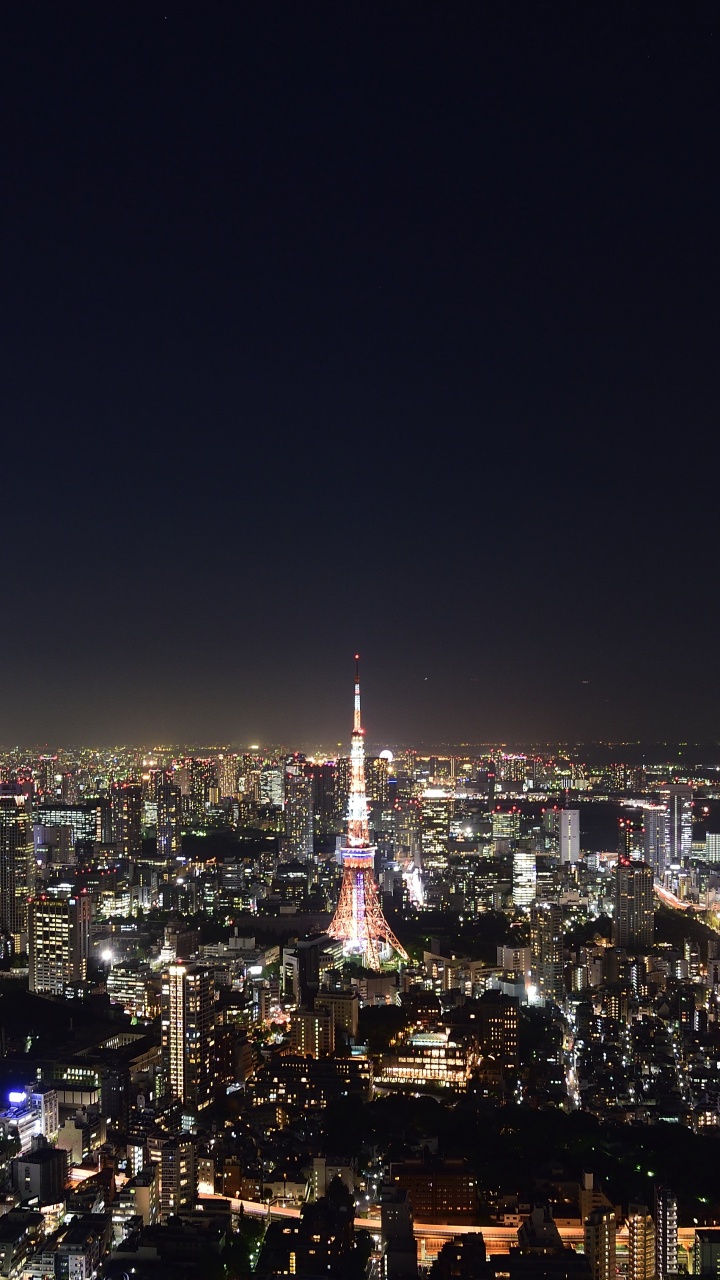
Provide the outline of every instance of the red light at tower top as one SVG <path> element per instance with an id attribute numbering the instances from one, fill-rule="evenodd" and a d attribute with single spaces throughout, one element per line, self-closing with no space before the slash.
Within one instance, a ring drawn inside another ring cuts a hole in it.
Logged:
<path id="1" fill-rule="evenodd" d="M 342 942 L 345 955 L 361 955 L 368 967 L 378 969 L 383 958 L 388 958 L 394 949 L 406 961 L 408 956 L 391 930 L 381 911 L 374 873 L 374 847 L 370 845 L 364 764 L 364 732 L 361 721 L 359 667 L 359 655 L 356 654 L 353 733 L 351 738 L 350 781 L 347 821 L 347 845 L 342 851 L 343 877 L 336 911 L 328 931 L 328 935 Z"/>

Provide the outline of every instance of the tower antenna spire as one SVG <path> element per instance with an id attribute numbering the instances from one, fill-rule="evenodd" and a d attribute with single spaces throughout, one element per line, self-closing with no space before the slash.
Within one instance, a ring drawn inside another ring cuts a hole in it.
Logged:
<path id="1" fill-rule="evenodd" d="M 354 706 L 354 714 L 353 737 L 357 734 L 362 735 L 360 699 L 359 660 L 359 654 L 355 653 L 355 683 Z"/>

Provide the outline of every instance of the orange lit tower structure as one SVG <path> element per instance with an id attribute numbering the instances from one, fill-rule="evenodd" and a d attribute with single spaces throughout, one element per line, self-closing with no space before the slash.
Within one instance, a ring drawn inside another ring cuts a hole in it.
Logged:
<path id="1" fill-rule="evenodd" d="M 374 872 L 375 847 L 370 846 L 364 763 L 364 731 L 361 724 L 359 670 L 359 658 L 356 654 L 356 668 L 353 733 L 351 741 L 349 798 L 347 820 L 347 846 L 341 849 L 343 877 L 336 911 L 328 931 L 328 935 L 342 942 L 345 955 L 360 955 L 368 968 L 379 969 L 382 961 L 390 958 L 393 950 L 407 961 L 408 957 L 382 914 Z"/>

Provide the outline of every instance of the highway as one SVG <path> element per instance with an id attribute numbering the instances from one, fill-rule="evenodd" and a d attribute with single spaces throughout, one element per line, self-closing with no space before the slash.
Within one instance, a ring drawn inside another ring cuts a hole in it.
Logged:
<path id="1" fill-rule="evenodd" d="M 424 1223 L 416 1222 L 414 1228 L 421 1260 L 434 1258 L 444 1243 L 463 1234 L 482 1234 L 489 1254 L 508 1253 L 511 1247 L 517 1245 L 517 1228 L 492 1225 L 480 1226 L 444 1223 Z M 300 1217 L 300 1208 L 293 1206 L 271 1205 L 245 1200 L 232 1200 L 233 1212 L 239 1212 L 241 1206 L 246 1213 L 278 1219 Z M 577 1248 L 583 1245 L 584 1235 L 581 1225 L 569 1225 L 559 1222 L 558 1229 L 564 1244 Z M 357 1216 L 355 1222 L 356 1229 L 365 1229 L 376 1235 L 380 1234 L 381 1224 L 379 1215 Z M 691 1248 L 694 1238 L 695 1228 L 679 1227 L 678 1232 L 678 1243 L 686 1249 Z M 617 1234 L 617 1244 L 621 1250 L 627 1247 L 627 1227 L 621 1227 Z M 223 1197 L 201 1197 L 218 1199 Z"/>
<path id="2" fill-rule="evenodd" d="M 694 906 L 696 910 L 699 909 L 697 904 L 688 903 L 681 900 L 663 886 L 658 881 L 654 881 L 654 890 L 656 894 L 667 906 L 681 910 L 686 911 Z"/>

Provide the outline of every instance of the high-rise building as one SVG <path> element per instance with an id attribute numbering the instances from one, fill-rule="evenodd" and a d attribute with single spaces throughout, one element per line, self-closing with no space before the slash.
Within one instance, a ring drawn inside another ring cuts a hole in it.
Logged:
<path id="1" fill-rule="evenodd" d="M 571 809 L 564 809 L 559 811 L 559 849 L 561 864 L 575 864 L 579 860 L 580 850 L 580 815 L 579 810 Z"/>
<path id="2" fill-rule="evenodd" d="M 238 794 L 238 785 L 239 763 L 237 755 L 232 753 L 222 753 L 218 756 L 216 767 L 219 797 L 220 799 L 234 797 Z"/>
<path id="3" fill-rule="evenodd" d="M 655 1273 L 655 1231 L 653 1219 L 647 1206 L 642 1204 L 630 1204 L 628 1210 L 628 1267 L 627 1272 L 628 1280 L 653 1280 Z"/>
<path id="4" fill-rule="evenodd" d="M 161 997 L 161 1037 L 164 1072 L 168 1094 L 187 1106 L 199 1111 L 211 1103 L 215 1080 L 214 982 L 209 972 L 200 966 L 170 965 L 163 974 Z"/>
<path id="5" fill-rule="evenodd" d="M 653 869 L 643 862 L 633 861 L 626 857 L 619 858 L 616 870 L 615 905 L 613 924 L 613 943 L 618 948 L 647 948 L 653 945 L 654 933 L 653 882 Z"/>
<path id="6" fill-rule="evenodd" d="M 335 785 L 335 813 L 338 818 L 345 819 L 347 815 L 350 792 L 351 770 L 351 762 L 349 757 L 339 757 L 336 762 Z"/>
<path id="7" fill-rule="evenodd" d="M 29 964 L 29 989 L 34 992 L 63 995 L 68 985 L 86 980 L 89 951 L 91 900 L 86 893 L 58 898 L 42 895 L 31 900 L 29 907 L 28 940 Z"/>
<path id="8" fill-rule="evenodd" d="M 389 804 L 389 764 L 386 757 L 367 757 L 365 762 L 366 782 L 366 793 L 368 801 L 385 805 Z"/>
<path id="9" fill-rule="evenodd" d="M 678 1269 L 678 1229 L 677 1196 L 669 1187 L 660 1186 L 655 1188 L 655 1270 L 656 1280 L 667 1280 L 668 1276 L 677 1274 Z"/>
<path id="10" fill-rule="evenodd" d="M 450 826 L 454 805 L 454 798 L 445 791 L 437 790 L 425 791 L 421 798 L 421 847 L 424 867 L 445 866 L 450 835 Z"/>
<path id="11" fill-rule="evenodd" d="M 707 832 L 705 839 L 705 860 L 709 862 L 720 862 L 720 833 L 712 832 Z"/>
<path id="12" fill-rule="evenodd" d="M 284 798 L 284 772 L 280 765 L 274 764 L 267 764 L 260 772 L 260 804 L 276 807 L 282 807 Z"/>
<path id="13" fill-rule="evenodd" d="M 554 807 L 545 810 L 543 814 L 542 823 L 544 833 L 544 847 L 546 852 L 557 856 L 559 853 L 559 839 L 560 811 L 558 808 Z"/>
<path id="14" fill-rule="evenodd" d="M 585 1253 L 592 1272 L 593 1280 L 616 1280 L 617 1265 L 616 1260 L 616 1222 L 614 1210 L 608 1207 L 599 1207 L 590 1212 L 584 1223 L 584 1241 Z"/>
<path id="15" fill-rule="evenodd" d="M 513 809 L 508 812 L 495 811 L 491 817 L 493 841 L 514 841 L 520 837 L 520 814 L 517 810 Z"/>
<path id="16" fill-rule="evenodd" d="M 645 809 L 643 824 L 643 841 L 645 861 L 652 867 L 655 876 L 662 876 L 665 868 L 666 854 L 667 810 L 664 805 Z"/>
<path id="17" fill-rule="evenodd" d="M 35 823 L 48 826 L 64 826 L 70 828 L 73 848 L 78 842 L 97 842 L 108 845 L 113 839 L 112 826 L 111 803 L 107 797 L 98 798 L 78 804 L 69 804 L 60 800 L 35 806 Z"/>
<path id="18" fill-rule="evenodd" d="M 166 777 L 158 781 L 156 794 L 157 808 L 157 850 L 159 858 L 167 861 L 180 855 L 181 851 L 182 798 L 180 787 L 173 785 Z"/>
<path id="19" fill-rule="evenodd" d="M 162 1222 L 166 1222 L 170 1216 L 192 1209 L 197 1195 L 197 1162 L 194 1137 L 189 1134 L 182 1134 L 174 1137 L 161 1139 L 160 1152 L 151 1150 L 151 1159 L 159 1154 L 160 1180 L 160 1205 Z"/>
<path id="20" fill-rule="evenodd" d="M 304 860 L 313 855 L 313 826 L 312 781 L 305 771 L 305 757 L 296 755 L 287 758 L 285 766 L 285 798 L 284 805 L 285 833 L 284 852 L 292 859 Z"/>
<path id="21" fill-rule="evenodd" d="M 634 855 L 642 854 L 644 847 L 644 828 L 642 824 L 632 818 L 620 818 L 618 829 L 618 856 L 628 858 Z"/>
<path id="22" fill-rule="evenodd" d="M 354 1039 L 357 1037 L 359 1025 L 359 1002 L 357 990 L 346 990 L 332 991 L 320 990 L 314 1000 L 314 1008 L 316 1012 L 327 1013 L 332 1016 L 335 1031 L 341 1030 Z"/>
<path id="23" fill-rule="evenodd" d="M 336 765 L 334 761 L 326 761 L 312 766 L 307 766 L 307 770 L 312 782 L 312 797 L 314 818 L 318 823 L 321 830 L 326 833 L 335 829 L 336 817 Z"/>
<path id="24" fill-rule="evenodd" d="M 500 1066 L 502 1070 L 515 1070 L 518 1064 L 518 1045 L 519 1005 L 517 999 L 495 990 L 487 990 L 477 1003 L 476 1018 L 478 1025 L 478 1039 L 482 1055 Z"/>
<path id="25" fill-rule="evenodd" d="M 535 853 L 531 848 L 522 846 L 515 849 L 513 853 L 513 887 L 512 894 L 513 904 L 517 907 L 526 907 L 530 905 L 536 896 L 536 860 Z"/>
<path id="26" fill-rule="evenodd" d="M 112 839 L 122 857 L 138 857 L 142 851 L 142 784 L 127 781 L 114 783 L 111 788 Z"/>
<path id="27" fill-rule="evenodd" d="M 564 997 L 563 952 L 563 917 L 561 908 L 557 903 L 543 902 L 535 902 L 531 908 L 531 979 L 539 1000 L 560 1003 Z"/>
<path id="28" fill-rule="evenodd" d="M 685 785 L 675 785 L 669 787 L 667 792 L 668 796 L 666 823 L 666 850 L 667 864 L 673 866 L 685 866 L 692 852 L 692 787 Z"/>
<path id="29" fill-rule="evenodd" d="M 27 908 L 28 898 L 35 890 L 35 863 L 32 825 L 27 798 L 17 784 L 1 784 L 0 789 L 0 931 L 14 938 L 18 950 L 24 949 L 27 926 Z"/>

